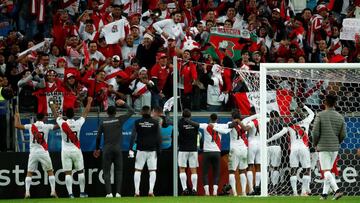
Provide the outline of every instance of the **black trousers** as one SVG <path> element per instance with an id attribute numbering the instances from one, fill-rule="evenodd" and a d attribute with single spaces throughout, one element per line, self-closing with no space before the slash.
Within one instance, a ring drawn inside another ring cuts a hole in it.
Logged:
<path id="1" fill-rule="evenodd" d="M 220 173 L 220 163 L 221 153 L 219 152 L 204 152 L 203 155 L 203 184 L 205 185 L 209 185 L 208 176 L 209 171 L 210 167 L 212 167 L 213 173 L 213 183 L 214 185 L 218 185 Z"/>
<path id="2" fill-rule="evenodd" d="M 123 170 L 123 159 L 121 149 L 117 147 L 118 148 L 112 147 L 104 147 L 103 154 L 103 163 L 104 177 L 106 192 L 107 194 L 112 193 L 111 180 L 111 164 L 114 163 L 114 182 L 116 186 L 116 192 L 120 194 L 121 194 Z"/>

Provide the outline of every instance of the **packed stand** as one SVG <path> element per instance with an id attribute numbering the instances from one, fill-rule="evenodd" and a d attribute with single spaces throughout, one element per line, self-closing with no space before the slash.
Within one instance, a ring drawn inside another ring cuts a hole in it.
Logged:
<path id="1" fill-rule="evenodd" d="M 1 86 L 5 89 L 12 89 L 13 93 L 6 92 L 8 100 L 12 94 L 17 95 L 20 112 L 51 113 L 48 102 L 50 98 L 63 107 L 63 111 L 70 107 L 83 108 L 88 95 L 94 98 L 92 105 L 102 111 L 115 104 L 116 99 L 126 100 L 138 111 L 145 105 L 162 107 L 167 100 L 172 97 L 173 56 L 178 56 L 179 90 L 181 97 L 181 107 L 197 111 L 203 110 L 218 111 L 230 109 L 234 107 L 231 97 L 233 93 L 249 91 L 243 80 L 235 70 L 247 70 L 258 71 L 262 62 L 297 63 L 360 62 L 359 37 L 353 40 L 340 40 L 340 32 L 344 18 L 354 18 L 356 14 L 356 6 L 360 6 L 360 0 L 329 1 L 303 0 L 181 0 L 83 0 L 53 1 L 1 0 L 0 30 L 0 66 Z M 208 38 L 215 32 L 230 33 L 238 36 L 234 44 L 223 42 L 216 44 Z"/>

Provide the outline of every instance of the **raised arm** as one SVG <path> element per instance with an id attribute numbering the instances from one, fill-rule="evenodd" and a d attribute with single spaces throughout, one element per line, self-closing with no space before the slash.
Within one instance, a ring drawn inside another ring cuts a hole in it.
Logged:
<path id="1" fill-rule="evenodd" d="M 21 130 L 25 130 L 25 126 L 21 124 L 20 115 L 17 111 L 14 116 L 14 127 Z"/>
<path id="2" fill-rule="evenodd" d="M 215 124 L 213 129 L 218 132 L 222 134 L 226 134 L 228 133 L 233 129 L 229 128 L 228 124 Z"/>
<path id="3" fill-rule="evenodd" d="M 247 117 L 242 120 L 242 123 L 246 125 L 247 123 L 255 119 L 259 118 L 259 114 L 254 114 L 254 115 Z"/>
<path id="4" fill-rule="evenodd" d="M 272 138 L 267 139 L 267 143 L 271 142 L 278 139 L 284 135 L 288 132 L 288 128 L 286 127 L 284 128 L 279 132 L 271 137 Z"/>
<path id="5" fill-rule="evenodd" d="M 308 116 L 302 121 L 305 123 L 310 124 L 313 120 L 315 116 L 314 110 L 313 112 L 309 107 L 308 108 L 305 104 L 304 106 L 304 109 L 308 112 Z"/>
<path id="6" fill-rule="evenodd" d="M 87 117 L 91 107 L 91 102 L 92 104 L 93 98 L 92 97 L 88 97 L 87 101 L 87 105 L 86 105 L 85 109 L 82 114 L 82 117 L 85 118 Z"/>
<path id="7" fill-rule="evenodd" d="M 124 106 L 127 110 L 127 113 L 123 115 L 121 115 L 117 118 L 121 121 L 125 121 L 130 118 L 134 113 L 135 115 L 135 113 L 134 109 L 122 100 L 120 99 L 119 98 L 116 102 L 116 105 L 120 106 Z"/>

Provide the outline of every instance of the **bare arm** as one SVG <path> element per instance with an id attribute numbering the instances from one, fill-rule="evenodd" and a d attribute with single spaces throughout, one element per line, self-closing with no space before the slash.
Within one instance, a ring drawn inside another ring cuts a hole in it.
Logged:
<path id="1" fill-rule="evenodd" d="M 87 105 L 86 105 L 85 109 L 82 114 L 82 117 L 85 118 L 87 117 L 91 107 L 91 102 L 92 104 L 93 98 L 92 97 L 88 97 L 87 101 Z"/>
<path id="2" fill-rule="evenodd" d="M 25 130 L 25 126 L 21 124 L 20 117 L 19 113 L 17 111 L 14 116 L 15 122 L 14 120 L 14 124 L 15 128 L 22 130 Z"/>

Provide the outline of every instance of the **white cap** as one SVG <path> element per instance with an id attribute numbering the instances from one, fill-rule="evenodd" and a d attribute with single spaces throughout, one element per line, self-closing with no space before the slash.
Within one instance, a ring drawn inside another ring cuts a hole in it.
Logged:
<path id="1" fill-rule="evenodd" d="M 154 38 L 153 37 L 153 36 L 148 33 L 147 32 L 144 36 L 144 38 L 149 38 L 152 42 Z"/>
<path id="2" fill-rule="evenodd" d="M 143 68 L 139 69 L 139 73 L 143 71 L 147 72 L 148 71 L 146 67 L 141 67 Z"/>

